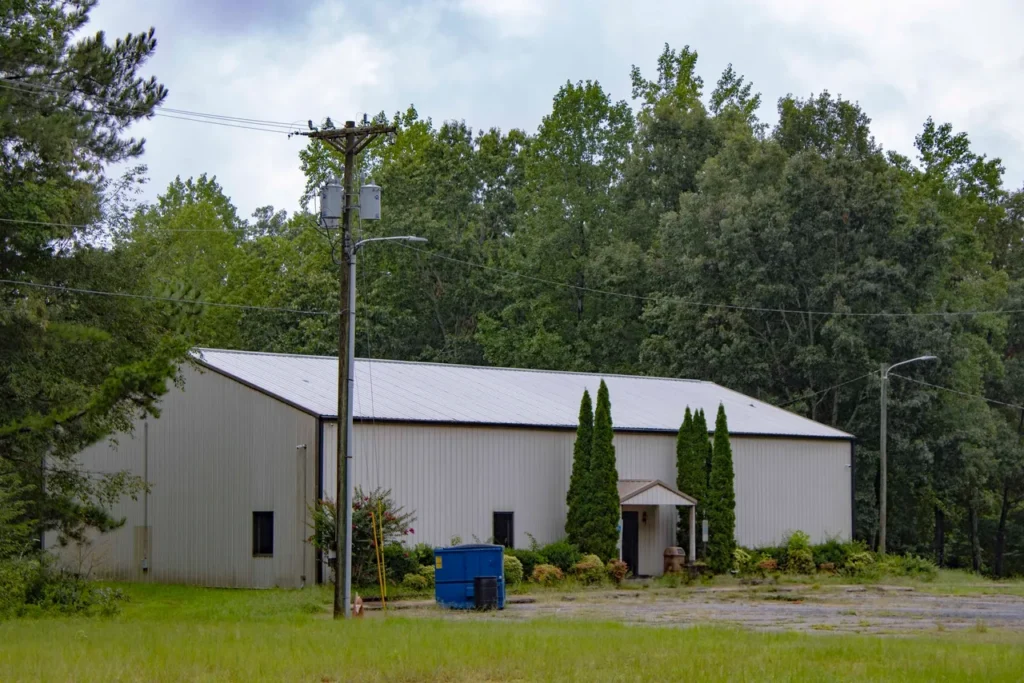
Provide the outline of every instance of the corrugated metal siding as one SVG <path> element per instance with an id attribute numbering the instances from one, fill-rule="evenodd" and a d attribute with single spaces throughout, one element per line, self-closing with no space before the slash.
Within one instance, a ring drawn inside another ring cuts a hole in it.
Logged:
<path id="1" fill-rule="evenodd" d="M 391 488 L 395 501 L 417 515 L 408 543 L 428 543 L 444 547 L 456 535 L 466 543 L 491 539 L 493 511 L 514 511 L 515 547 L 528 547 L 530 534 L 543 544 L 564 537 L 565 500 L 571 463 L 573 436 L 564 432 L 452 426 L 388 425 L 357 424 L 354 436 L 354 484 L 369 490 L 379 487 Z M 333 425 L 325 425 L 325 489 L 333 499 L 335 446 Z"/>
<path id="2" fill-rule="evenodd" d="M 149 522 L 152 532 L 149 580 L 217 586 L 299 586 L 305 558 L 306 582 L 312 583 L 314 552 L 304 540 L 308 535 L 304 503 L 313 501 L 316 472 L 316 419 L 263 394 L 213 372 L 184 367 L 185 391 L 174 388 L 161 400 L 162 417 L 149 422 L 149 478 L 153 490 L 149 497 Z M 100 573 L 127 579 L 142 578 L 135 561 L 133 528 L 142 524 L 142 497 L 137 501 L 122 501 L 115 512 L 128 516 L 126 526 L 105 536 L 93 547 L 104 557 L 98 568 Z M 84 468 L 103 471 L 127 469 L 142 475 L 142 425 L 128 438 L 122 436 L 116 448 L 106 441 L 87 449 L 79 456 Z M 252 558 L 252 512 L 274 511 L 274 557 Z M 295 448 L 305 443 L 305 451 Z"/>
<path id="3" fill-rule="evenodd" d="M 851 538 L 852 510 L 851 492 L 850 447 L 849 443 L 788 440 L 733 439 L 737 525 L 736 536 L 738 543 L 752 547 L 779 544 L 793 530 L 802 530 L 809 534 L 813 542 L 822 542 L 831 537 Z"/>
<path id="4" fill-rule="evenodd" d="M 354 483 L 365 488 L 390 487 L 397 502 L 418 515 L 410 541 L 446 545 L 454 535 L 466 542 L 490 539 L 493 511 L 513 511 L 517 548 L 529 545 L 529 533 L 543 544 L 564 537 L 565 498 L 571 466 L 574 433 L 541 430 L 360 423 L 355 426 Z M 803 529 L 817 542 L 832 536 L 850 538 L 849 444 L 845 442 L 746 438 L 732 438 L 737 504 L 737 542 L 746 546 L 775 544 L 790 530 Z M 616 434 L 617 471 L 622 479 L 656 479 L 675 483 L 675 438 L 664 434 Z M 673 506 L 647 507 L 650 530 L 641 539 L 641 568 L 646 573 L 660 573 L 664 548 L 675 544 L 676 515 Z M 325 426 L 325 490 L 333 499 L 335 442 L 333 423 Z"/>

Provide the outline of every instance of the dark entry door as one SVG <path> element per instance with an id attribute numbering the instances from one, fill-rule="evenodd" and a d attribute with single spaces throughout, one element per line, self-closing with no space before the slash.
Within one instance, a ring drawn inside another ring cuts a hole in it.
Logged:
<path id="1" fill-rule="evenodd" d="M 634 576 L 639 576 L 638 560 L 639 560 L 638 511 L 622 511 L 622 518 L 623 527 L 622 534 L 622 558 L 629 567 Z"/>

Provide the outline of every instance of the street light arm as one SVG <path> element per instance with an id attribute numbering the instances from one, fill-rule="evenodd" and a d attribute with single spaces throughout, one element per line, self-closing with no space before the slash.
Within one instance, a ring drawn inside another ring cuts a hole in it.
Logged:
<path id="1" fill-rule="evenodd" d="M 916 362 L 923 361 L 937 360 L 937 357 L 932 355 L 927 355 L 899 362 L 889 366 L 885 370 L 883 376 L 887 377 L 890 371 L 896 367 Z"/>

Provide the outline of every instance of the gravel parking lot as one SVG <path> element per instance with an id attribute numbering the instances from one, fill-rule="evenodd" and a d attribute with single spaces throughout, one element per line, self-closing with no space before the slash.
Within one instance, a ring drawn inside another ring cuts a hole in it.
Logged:
<path id="1" fill-rule="evenodd" d="M 584 591 L 567 594 L 543 594 L 536 596 L 512 597 L 504 612 L 484 614 L 450 612 L 451 618 L 525 620 L 543 618 L 617 620 L 625 623 L 685 627 L 711 624 L 740 626 L 758 630 L 890 634 L 967 629 L 984 630 L 993 629 L 1024 632 L 1024 597 L 997 594 L 961 596 L 936 595 L 895 586 L 832 586 L 817 588 L 806 586 L 760 586 L 748 588 L 695 588 L 676 590 L 645 589 L 610 591 Z M 429 603 L 397 604 L 403 615 L 437 615 L 440 609 Z"/>

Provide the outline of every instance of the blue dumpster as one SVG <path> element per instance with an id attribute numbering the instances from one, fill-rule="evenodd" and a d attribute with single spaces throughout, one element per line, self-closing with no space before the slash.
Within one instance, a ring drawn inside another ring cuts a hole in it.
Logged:
<path id="1" fill-rule="evenodd" d="M 440 606 L 457 609 L 495 608 L 503 609 L 505 601 L 505 587 L 503 571 L 503 547 L 499 545 L 481 544 L 469 544 L 446 548 L 436 548 L 434 552 L 435 564 L 435 599 Z M 491 585 L 496 582 L 496 599 L 490 590 L 479 592 L 473 587 L 475 583 L 479 585 Z"/>

